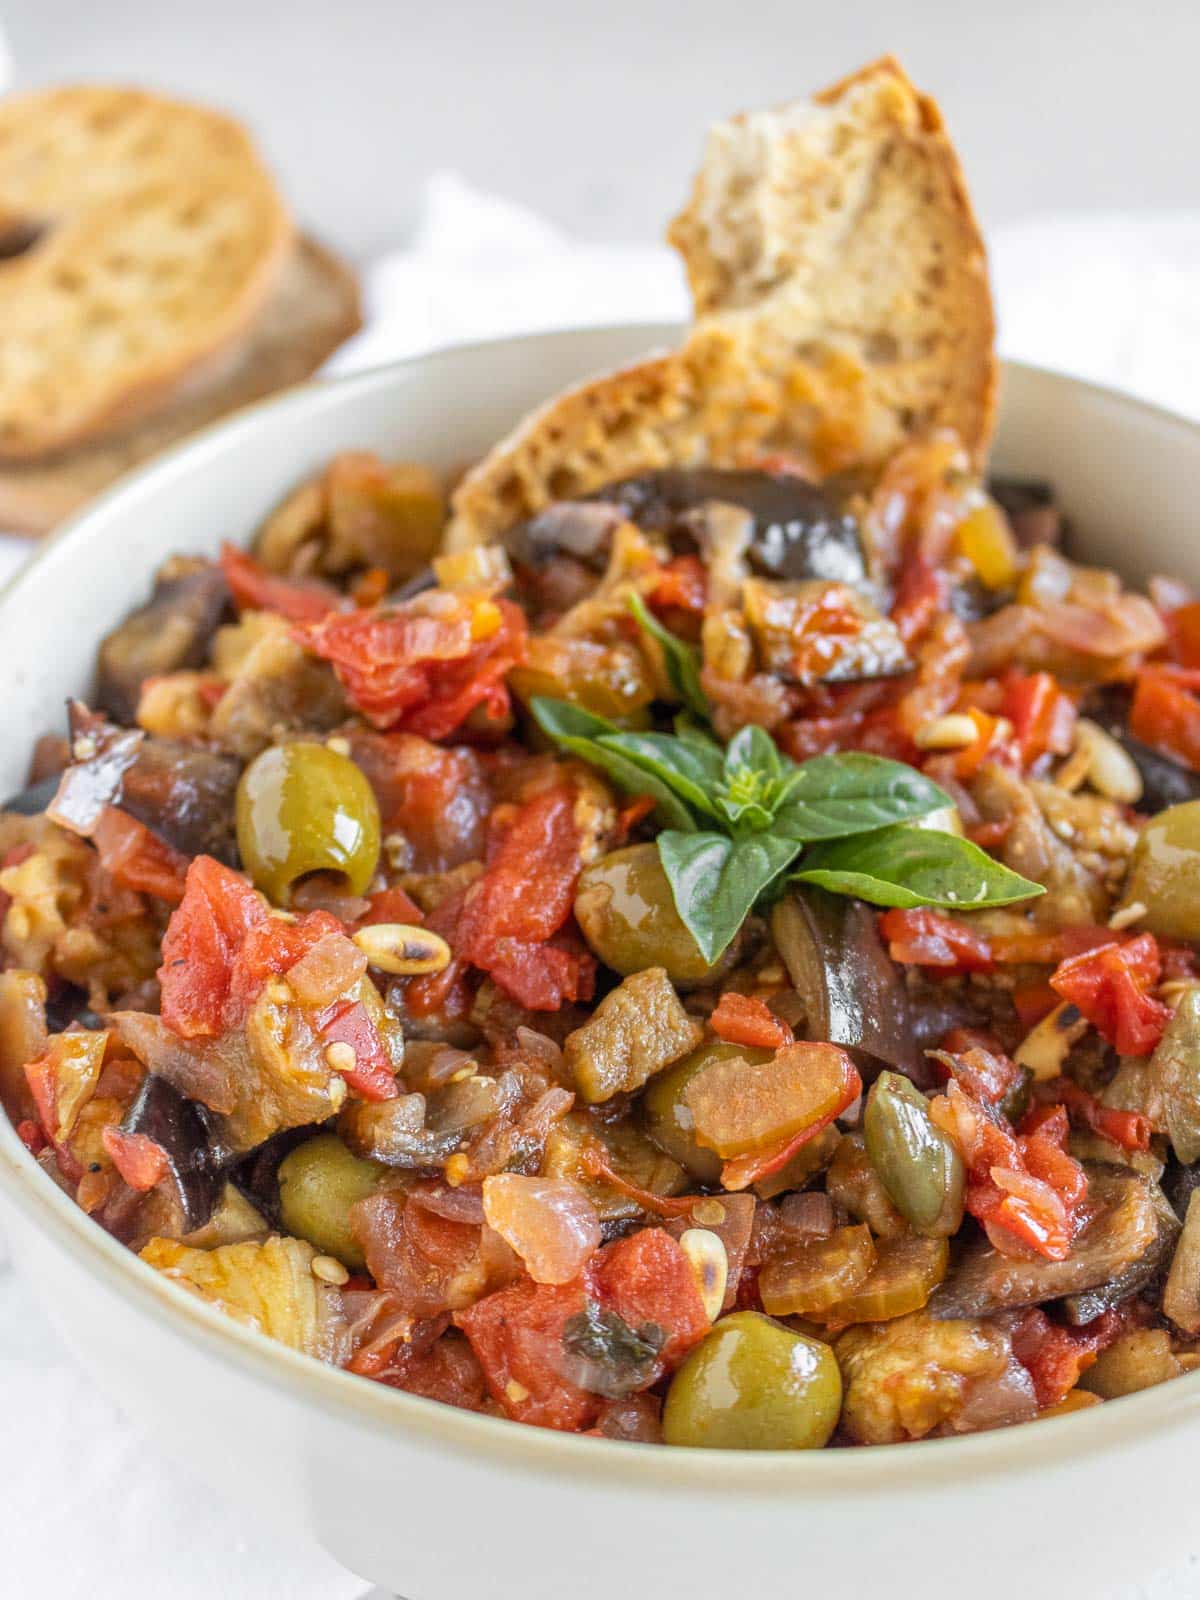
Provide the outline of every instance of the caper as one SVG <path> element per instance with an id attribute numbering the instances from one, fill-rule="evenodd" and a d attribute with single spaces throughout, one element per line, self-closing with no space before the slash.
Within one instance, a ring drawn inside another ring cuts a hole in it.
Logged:
<path id="1" fill-rule="evenodd" d="M 692 1078 L 711 1063 L 737 1057 L 756 1063 L 770 1060 L 773 1052 L 717 1041 L 711 1041 L 702 1045 L 673 1066 L 651 1079 L 644 1090 L 641 1103 L 644 1125 L 651 1138 L 698 1182 L 712 1186 L 719 1181 L 723 1161 L 715 1152 L 699 1145 L 694 1137 L 692 1113 L 684 1101 L 684 1091 Z"/>
<path id="2" fill-rule="evenodd" d="M 690 1354 L 672 1379 L 663 1411 L 663 1437 L 667 1444 L 732 1449 L 809 1449 L 825 1446 L 838 1421 L 843 1390 L 838 1365 L 831 1348 L 819 1340 L 795 1332 L 756 1312 L 737 1312 L 719 1321 Z"/>
<path id="3" fill-rule="evenodd" d="M 325 745 L 313 742 L 296 742 L 267 748 L 247 767 L 239 783 L 236 802 L 237 839 L 242 861 L 255 883 L 275 904 L 286 905 L 299 880 L 313 873 L 333 873 L 351 895 L 365 892 L 378 864 L 381 833 L 378 807 L 367 777 L 352 760 Z"/>
<path id="4" fill-rule="evenodd" d="M 335 1257 L 354 1270 L 365 1266 L 362 1250 L 350 1227 L 350 1209 L 356 1202 L 372 1195 L 389 1172 L 385 1166 L 358 1158 L 334 1134 L 321 1134 L 294 1148 L 279 1165 L 278 1174 L 281 1219 L 288 1232 L 313 1244 L 321 1252 Z"/>
<path id="5" fill-rule="evenodd" d="M 708 965 L 676 909 L 673 896 L 654 843 L 631 845 L 602 857 L 582 873 L 575 901 L 575 916 L 590 947 L 604 964 L 625 976 L 653 967 L 663 967 L 674 984 L 685 987 L 706 984 L 737 962 L 741 941 L 736 937 L 717 965 Z"/>
<path id="6" fill-rule="evenodd" d="M 891 1200 L 916 1231 L 931 1237 L 947 1237 L 955 1233 L 962 1219 L 965 1172 L 962 1157 L 948 1137 L 932 1122 L 925 1097 L 903 1076 L 886 1070 L 879 1075 L 869 1093 L 864 1114 L 863 1129 L 867 1153 Z"/>
<path id="7" fill-rule="evenodd" d="M 1200 939 L 1200 799 L 1173 806 L 1158 813 L 1142 828 L 1133 852 L 1122 904 L 1144 906 L 1136 927 L 1167 938 L 1190 941 Z"/>

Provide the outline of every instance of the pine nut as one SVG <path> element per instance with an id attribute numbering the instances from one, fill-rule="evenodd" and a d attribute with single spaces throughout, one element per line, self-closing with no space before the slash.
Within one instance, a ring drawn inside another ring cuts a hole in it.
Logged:
<path id="1" fill-rule="evenodd" d="M 919 749 L 936 750 L 963 748 L 974 743 L 978 736 L 979 731 L 973 719 L 964 713 L 953 713 L 930 719 L 917 730 L 914 736 L 914 742 Z"/>
<path id="2" fill-rule="evenodd" d="M 1132 805 L 1142 798 L 1143 781 L 1136 765 L 1128 753 L 1106 730 L 1085 717 L 1076 723 L 1075 738 L 1077 747 L 1086 752 L 1088 760 L 1087 775 L 1092 786 L 1102 795 L 1119 803 Z"/>
<path id="3" fill-rule="evenodd" d="M 318 1255 L 311 1261 L 311 1273 L 321 1281 L 336 1287 L 340 1287 L 349 1281 L 350 1275 L 345 1265 L 332 1256 Z"/>
<path id="4" fill-rule="evenodd" d="M 680 1238 L 680 1245 L 691 1266 L 709 1322 L 715 1321 L 724 1303 L 728 1277 L 728 1258 L 724 1244 L 719 1235 L 702 1228 L 693 1228 L 685 1231 Z"/>
<path id="5" fill-rule="evenodd" d="M 398 976 L 423 975 L 442 971 L 451 961 L 451 951 L 445 940 L 435 933 L 417 926 L 385 923 L 368 926 L 353 934 L 353 942 L 365 954 L 370 965 L 381 971 Z"/>

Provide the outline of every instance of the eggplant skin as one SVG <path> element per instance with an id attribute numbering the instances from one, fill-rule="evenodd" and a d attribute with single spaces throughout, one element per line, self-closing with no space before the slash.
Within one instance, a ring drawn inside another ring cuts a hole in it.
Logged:
<path id="1" fill-rule="evenodd" d="M 230 594 L 219 566 L 199 559 L 173 558 L 158 573 L 150 599 L 104 638 L 99 648 L 95 704 L 125 725 L 134 721 L 142 685 L 148 678 L 204 664 L 214 632 L 230 611 Z"/>
<path id="2" fill-rule="evenodd" d="M 922 1088 L 930 1087 L 934 1079 L 924 1055 L 917 1047 L 916 1031 L 904 981 L 880 940 L 875 912 L 865 903 L 808 886 L 794 889 L 777 904 L 772 915 L 772 934 L 778 951 L 805 1006 L 809 1035 L 844 1047 L 854 1053 L 869 1082 L 886 1065 Z"/>
<path id="3" fill-rule="evenodd" d="M 928 1305 L 929 1313 L 937 1319 L 988 1316 L 1094 1291 L 1120 1281 L 1123 1299 L 1130 1291 L 1131 1270 L 1151 1256 L 1150 1273 L 1157 1267 L 1163 1234 L 1162 1194 L 1148 1179 L 1125 1168 L 1100 1164 L 1088 1166 L 1089 1196 L 1101 1209 L 1077 1238 L 1065 1261 L 1016 1258 L 999 1253 L 982 1234 L 963 1249 L 950 1275 L 935 1292 Z"/>
<path id="4" fill-rule="evenodd" d="M 148 1074 L 122 1125 L 125 1132 L 140 1133 L 152 1139 L 165 1151 L 182 1210 L 185 1232 L 190 1232 L 207 1224 L 219 1201 L 224 1183 L 223 1170 L 231 1157 L 220 1132 L 220 1119 L 183 1095 L 162 1077 Z"/>
<path id="5" fill-rule="evenodd" d="M 748 554 L 751 566 L 764 576 L 792 580 L 819 579 L 863 587 L 869 580 L 858 520 L 837 507 L 821 487 L 788 473 L 703 467 L 673 468 L 645 473 L 596 491 L 589 499 L 615 505 L 647 532 L 670 532 L 684 513 L 712 501 L 735 505 L 752 514 L 756 526 Z"/>

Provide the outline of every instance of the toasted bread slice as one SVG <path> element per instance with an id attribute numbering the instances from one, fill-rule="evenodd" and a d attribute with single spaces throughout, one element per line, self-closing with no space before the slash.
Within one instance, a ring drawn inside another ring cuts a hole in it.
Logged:
<path id="1" fill-rule="evenodd" d="M 358 282 L 350 268 L 314 240 L 301 236 L 286 261 L 283 274 L 253 326 L 220 371 L 180 392 L 172 403 L 151 418 L 104 439 L 32 464 L 0 463 L 0 528 L 32 534 L 43 534 L 127 470 L 183 436 L 233 410 L 310 376 L 361 324 Z"/>
<path id="2" fill-rule="evenodd" d="M 249 135 L 235 121 L 211 110 L 131 89 L 86 86 L 37 92 L 0 101 L 0 232 L 8 243 L 0 252 L 0 460 L 25 460 L 73 445 L 147 414 L 208 363 L 217 362 L 250 326 L 280 278 L 293 235 L 287 211 Z"/>
<path id="3" fill-rule="evenodd" d="M 814 103 L 739 117 L 714 129 L 688 205 L 668 235 L 685 258 L 697 319 L 682 349 L 582 386 L 539 410 L 465 476 L 453 498 L 450 547 L 491 539 L 548 503 L 663 464 L 745 465 L 765 453 L 785 451 L 817 474 L 879 464 L 905 437 L 937 427 L 954 428 L 977 461 L 987 452 L 995 406 L 994 326 L 984 251 L 955 156 L 934 103 L 916 91 L 896 62 L 888 57 L 819 95 Z"/>

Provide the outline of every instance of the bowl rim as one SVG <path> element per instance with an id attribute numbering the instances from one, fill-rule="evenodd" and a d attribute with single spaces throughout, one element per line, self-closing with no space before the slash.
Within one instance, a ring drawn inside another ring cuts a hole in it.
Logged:
<path id="1" fill-rule="evenodd" d="M 629 1443 L 556 1432 L 465 1411 L 355 1376 L 300 1353 L 231 1318 L 159 1273 L 97 1225 L 43 1172 L 7 1117 L 0 1113 L 0 1189 L 32 1229 L 42 1231 L 79 1266 L 147 1315 L 166 1318 L 174 1335 L 221 1364 L 336 1418 L 383 1435 L 403 1433 L 428 1444 L 538 1476 L 553 1473 L 599 1487 L 717 1492 L 760 1500 L 887 1489 L 902 1462 L 906 1486 L 944 1484 L 962 1477 L 1041 1473 L 1103 1451 L 1110 1455 L 1189 1426 L 1200 1401 L 1200 1370 L 1123 1399 L 1042 1421 L 1034 1434 L 1025 1426 L 966 1436 L 837 1451 L 725 1451 L 718 1474 L 710 1450 L 692 1447 L 649 1449 Z M 647 350 L 679 333 L 675 324 L 626 323 L 512 336 L 451 346 L 331 379 L 313 379 L 210 424 L 130 473 L 66 521 L 0 590 L 0 617 L 63 551 L 90 538 L 90 528 L 119 507 L 135 514 L 138 502 L 176 474 L 215 458 L 272 412 L 309 414 L 339 407 L 346 395 L 388 389 L 398 375 L 447 365 L 487 363 L 541 344 L 647 336 Z M 1027 363 L 1004 362 L 1004 373 L 1088 393 L 1162 429 L 1184 434 L 1200 449 L 1200 425 L 1168 409 L 1097 383 Z"/>

